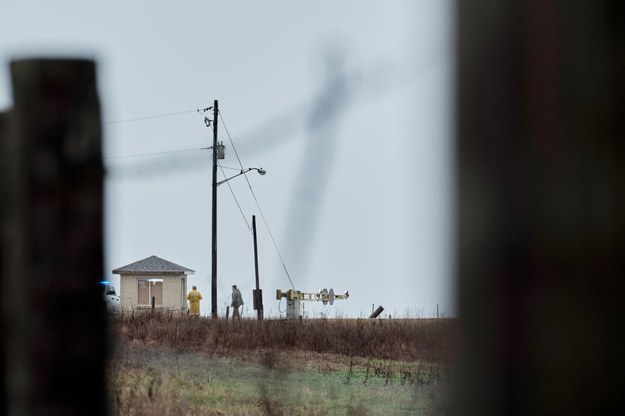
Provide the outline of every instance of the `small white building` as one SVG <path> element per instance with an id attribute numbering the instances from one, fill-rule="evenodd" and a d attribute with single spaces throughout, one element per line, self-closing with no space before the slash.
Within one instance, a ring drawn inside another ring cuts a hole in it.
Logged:
<path id="1" fill-rule="evenodd" d="M 185 314 L 187 307 L 187 277 L 195 273 L 195 271 L 155 256 L 149 257 L 113 270 L 112 273 L 120 275 L 120 301 L 122 310 L 127 311 L 141 309 L 157 308 L 163 310 L 179 311 Z"/>

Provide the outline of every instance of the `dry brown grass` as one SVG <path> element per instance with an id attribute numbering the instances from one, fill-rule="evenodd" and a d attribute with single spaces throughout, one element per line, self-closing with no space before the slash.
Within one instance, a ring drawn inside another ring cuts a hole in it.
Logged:
<path id="1" fill-rule="evenodd" d="M 190 318 L 168 313 L 126 313 L 112 318 L 110 328 L 112 339 L 124 342 L 138 342 L 148 345 L 180 348 L 186 351 L 200 351 L 226 355 L 264 351 L 282 352 L 299 351 L 401 361 L 426 361 L 447 362 L 451 359 L 455 321 L 446 319 L 398 319 L 394 320 L 352 319 L 321 319 L 297 321 L 277 320 L 252 320 L 230 321 L 222 319 Z"/>

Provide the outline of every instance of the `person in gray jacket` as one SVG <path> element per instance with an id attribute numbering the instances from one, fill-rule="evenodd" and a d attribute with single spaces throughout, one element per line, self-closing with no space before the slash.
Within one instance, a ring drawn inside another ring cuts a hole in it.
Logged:
<path id="1" fill-rule="evenodd" d="M 240 307 L 244 304 L 240 290 L 238 289 L 236 285 L 232 285 L 232 299 L 231 306 L 233 309 L 233 319 L 239 319 L 240 321 L 240 316 L 239 307 Z"/>

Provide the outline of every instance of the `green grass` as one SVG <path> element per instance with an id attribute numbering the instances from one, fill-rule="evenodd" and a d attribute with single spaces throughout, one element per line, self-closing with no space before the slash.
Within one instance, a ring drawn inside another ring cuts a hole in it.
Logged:
<path id="1" fill-rule="evenodd" d="M 167 415 L 386 415 L 439 414 L 448 386 L 445 382 L 428 384 L 403 380 L 399 371 L 385 374 L 374 374 L 374 367 L 399 368 L 398 363 L 378 359 L 376 364 L 363 359 L 349 366 L 340 357 L 319 355 L 311 356 L 303 354 L 275 357 L 269 361 L 261 355 L 233 358 L 197 353 L 187 353 L 162 347 L 147 347 L 143 345 L 121 347 L 115 354 L 111 370 L 111 397 L 113 414 L 136 415 L 162 414 Z"/>

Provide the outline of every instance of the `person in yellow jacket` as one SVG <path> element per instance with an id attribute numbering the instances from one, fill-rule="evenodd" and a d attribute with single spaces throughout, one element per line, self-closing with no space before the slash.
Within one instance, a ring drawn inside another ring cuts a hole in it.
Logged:
<path id="1" fill-rule="evenodd" d="M 195 315 L 199 316 L 200 312 L 200 300 L 202 300 L 202 294 L 197 290 L 196 286 L 193 286 L 191 291 L 188 294 L 187 299 L 189 302 L 189 315 Z"/>

